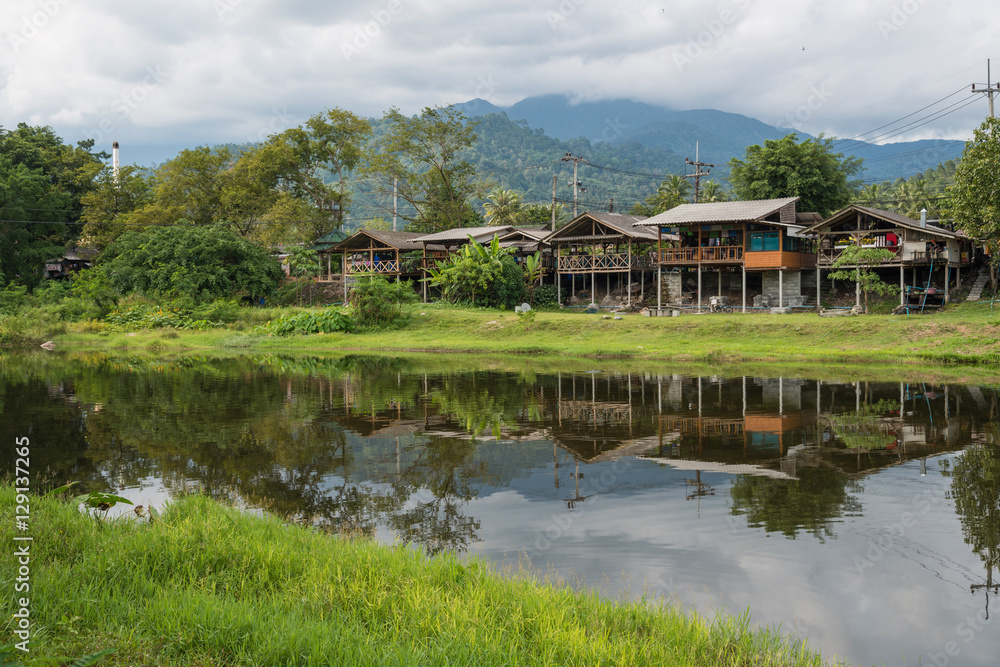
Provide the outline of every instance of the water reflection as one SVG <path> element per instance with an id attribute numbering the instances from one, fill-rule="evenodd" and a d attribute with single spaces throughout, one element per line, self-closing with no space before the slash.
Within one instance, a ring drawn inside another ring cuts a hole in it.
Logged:
<path id="1" fill-rule="evenodd" d="M 547 562 L 597 576 L 621 570 L 667 583 L 660 591 L 700 604 L 702 593 L 678 593 L 682 585 L 717 595 L 738 612 L 751 605 L 761 622 L 806 625 L 816 642 L 860 662 L 898 661 L 899 654 L 913 655 L 906 632 L 926 633 L 928 646 L 917 649 L 935 657 L 957 636 L 953 628 L 969 613 L 987 615 L 1000 592 L 994 582 L 1000 549 L 1000 434 L 997 430 L 998 392 L 994 387 L 614 372 L 452 371 L 414 360 L 371 357 L 328 359 L 270 356 L 235 359 L 192 358 L 168 362 L 119 357 L 3 357 L 0 367 L 0 430 L 5 438 L 31 435 L 33 471 L 46 471 L 51 485 L 82 479 L 84 490 L 123 491 L 164 487 L 172 493 L 195 491 L 275 512 L 326 530 L 409 540 L 430 552 L 475 550 L 495 557 L 529 551 L 543 568 Z M 990 655 L 1000 643 L 980 632 L 963 656 Z M 10 471 L 12 449 L 0 455 Z M 885 526 L 904 528 L 886 537 Z"/>

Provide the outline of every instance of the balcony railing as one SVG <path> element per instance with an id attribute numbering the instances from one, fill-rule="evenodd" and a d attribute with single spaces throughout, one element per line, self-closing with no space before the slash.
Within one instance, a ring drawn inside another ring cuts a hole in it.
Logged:
<path id="1" fill-rule="evenodd" d="M 660 249 L 660 263 L 664 264 L 677 263 L 720 262 L 740 262 L 743 257 L 743 248 L 739 246 L 720 246 L 714 247 L 667 249 Z"/>
<path id="2" fill-rule="evenodd" d="M 630 255 L 626 254 L 576 255 L 558 257 L 558 270 L 562 272 L 618 271 L 626 271 L 630 269 L 653 269 L 652 259 L 649 255 L 641 254 Z"/>
<path id="3" fill-rule="evenodd" d="M 395 260 L 383 260 L 381 261 L 355 261 L 346 263 L 346 273 L 350 274 L 363 273 L 386 274 L 394 274 L 399 272 L 399 262 Z"/>

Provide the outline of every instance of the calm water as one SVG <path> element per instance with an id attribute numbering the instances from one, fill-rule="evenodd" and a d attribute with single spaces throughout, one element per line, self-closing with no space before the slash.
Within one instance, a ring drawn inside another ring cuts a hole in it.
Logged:
<path id="1" fill-rule="evenodd" d="M 232 360 L 194 359 L 168 363 L 50 354 L 0 360 L 0 428 L 6 441 L 30 434 L 34 472 L 46 471 L 54 484 L 81 479 L 85 488 L 116 491 L 143 505 L 158 504 L 182 489 L 301 518 L 333 531 L 364 531 L 384 541 L 409 540 L 433 552 L 445 549 L 481 555 L 498 562 L 527 555 L 533 565 L 612 596 L 664 596 L 701 611 L 751 609 L 754 620 L 809 639 L 812 646 L 855 663 L 991 665 L 1000 653 L 994 574 L 1000 561 L 1000 449 L 996 435 L 1000 394 L 995 387 L 603 372 L 436 372 L 413 361 L 366 357 L 331 360 L 267 357 Z M 3 470 L 13 470 L 12 449 L 3 448 Z"/>

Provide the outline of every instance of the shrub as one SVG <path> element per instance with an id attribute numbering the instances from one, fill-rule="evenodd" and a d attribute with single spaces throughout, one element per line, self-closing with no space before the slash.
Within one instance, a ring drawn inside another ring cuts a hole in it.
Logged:
<path id="1" fill-rule="evenodd" d="M 313 334 L 322 333 L 349 332 L 355 327 L 351 317 L 336 308 L 331 307 L 321 311 L 303 313 L 291 316 L 286 316 L 257 328 L 258 332 L 281 336 L 297 334 Z"/>
<path id="2" fill-rule="evenodd" d="M 523 302 L 526 297 L 524 286 L 524 272 L 521 266 L 509 255 L 501 257 L 502 268 L 493 285 L 491 305 L 500 308 L 511 309 Z"/>
<path id="3" fill-rule="evenodd" d="M 534 289 L 534 303 L 536 308 L 542 308 L 555 306 L 558 301 L 558 294 L 556 285 L 540 285 Z"/>
<path id="4" fill-rule="evenodd" d="M 388 328 L 401 317 L 403 304 L 416 302 L 417 298 L 410 281 L 403 281 L 398 283 L 390 282 L 380 276 L 363 276 L 357 280 L 350 296 L 351 313 L 359 326 L 376 329 Z"/>

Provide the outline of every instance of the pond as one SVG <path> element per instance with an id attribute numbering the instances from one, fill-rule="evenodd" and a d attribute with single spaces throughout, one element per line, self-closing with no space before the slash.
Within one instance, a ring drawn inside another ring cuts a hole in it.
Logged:
<path id="1" fill-rule="evenodd" d="M 498 564 L 522 563 L 575 586 L 595 588 L 607 596 L 664 598 L 705 613 L 751 611 L 753 621 L 806 639 L 825 654 L 859 664 L 992 664 L 1000 653 L 994 573 L 1000 561 L 1000 389 L 977 386 L 717 375 L 706 377 L 587 368 L 545 371 L 526 361 L 514 370 L 441 370 L 441 360 L 376 357 L 315 358 L 270 356 L 165 360 L 48 354 L 1 359 L 0 404 L 4 439 L 31 436 L 32 470 L 53 485 L 79 479 L 86 490 L 114 491 L 144 505 L 161 504 L 178 492 L 195 491 L 245 507 L 283 514 L 330 531 L 368 534 L 383 542 L 409 541 L 432 553 L 447 550 L 478 555 Z M 14 470 L 13 448 L 3 448 L 4 471 Z"/>

